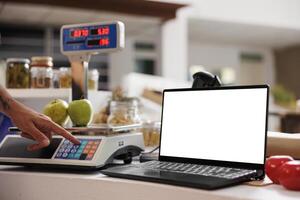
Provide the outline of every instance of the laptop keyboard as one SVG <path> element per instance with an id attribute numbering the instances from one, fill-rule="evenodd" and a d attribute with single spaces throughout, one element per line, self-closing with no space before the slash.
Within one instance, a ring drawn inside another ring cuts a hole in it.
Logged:
<path id="1" fill-rule="evenodd" d="M 151 161 L 143 163 L 142 163 L 138 165 L 137 166 L 144 169 L 151 169 L 163 171 L 175 172 L 179 173 L 190 174 L 206 176 L 218 177 L 220 178 L 233 179 L 254 174 L 255 174 L 256 170 L 251 170 L 234 168 L 222 167 L 217 166 L 201 165 L 196 164 L 178 163 L 173 162 L 155 161 Z"/>

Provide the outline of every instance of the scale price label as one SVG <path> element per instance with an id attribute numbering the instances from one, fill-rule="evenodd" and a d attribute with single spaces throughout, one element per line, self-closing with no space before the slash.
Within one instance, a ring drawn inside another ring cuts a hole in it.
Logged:
<path id="1" fill-rule="evenodd" d="M 113 22 L 109 23 L 98 23 L 84 24 L 70 25 L 66 25 L 61 28 L 61 50 L 63 54 L 97 53 L 101 53 L 108 52 L 112 50 L 116 50 L 124 47 L 124 24 L 121 22 Z"/>

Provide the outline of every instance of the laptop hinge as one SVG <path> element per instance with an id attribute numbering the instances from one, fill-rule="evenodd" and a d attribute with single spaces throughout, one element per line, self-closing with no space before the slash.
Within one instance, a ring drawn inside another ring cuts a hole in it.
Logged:
<path id="1" fill-rule="evenodd" d="M 265 175 L 264 170 L 256 170 L 256 174 L 255 177 L 251 177 L 250 180 L 253 181 L 260 180 L 264 179 Z"/>

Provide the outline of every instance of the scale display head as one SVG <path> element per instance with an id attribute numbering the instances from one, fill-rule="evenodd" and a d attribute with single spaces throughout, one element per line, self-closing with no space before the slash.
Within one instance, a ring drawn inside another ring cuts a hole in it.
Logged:
<path id="1" fill-rule="evenodd" d="M 69 57 L 72 57 L 88 56 L 100 53 L 106 53 L 119 50 L 125 48 L 125 27 L 123 22 L 117 21 L 112 22 L 90 23 L 84 24 L 64 25 L 61 29 L 61 53 Z"/>

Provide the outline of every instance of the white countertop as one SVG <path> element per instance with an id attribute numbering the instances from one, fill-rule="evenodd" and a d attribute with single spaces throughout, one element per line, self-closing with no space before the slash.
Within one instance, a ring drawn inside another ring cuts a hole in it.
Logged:
<path id="1" fill-rule="evenodd" d="M 126 199 L 131 200 L 152 199 L 170 199 L 174 200 L 178 199 L 195 200 L 203 199 L 208 200 L 230 199 L 234 200 L 241 199 L 280 200 L 295 200 L 300 198 L 300 192 L 289 191 L 278 185 L 271 185 L 259 187 L 245 185 L 241 185 L 213 191 L 209 191 L 176 186 L 123 179 L 111 178 L 101 174 L 99 171 L 89 172 L 81 172 L 49 171 L 45 170 L 41 171 L 34 169 L 12 166 L 0 166 L 0 199 L 3 200 L 49 200 L 94 200 L 104 199 L 115 200 Z"/>

